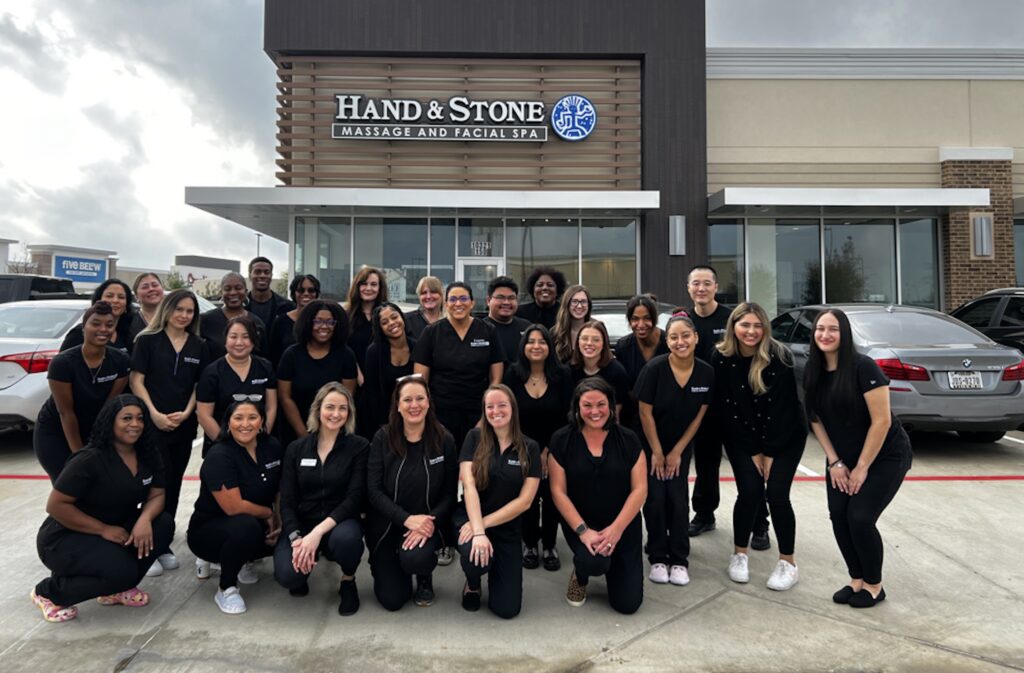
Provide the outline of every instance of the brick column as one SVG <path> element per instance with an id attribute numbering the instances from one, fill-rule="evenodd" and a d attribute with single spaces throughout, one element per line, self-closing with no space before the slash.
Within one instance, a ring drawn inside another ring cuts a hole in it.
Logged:
<path id="1" fill-rule="evenodd" d="M 942 271 L 944 280 L 943 309 L 950 310 L 990 289 L 1013 286 L 1015 282 L 1015 268 L 1013 226 L 1012 158 L 1005 160 L 981 160 L 949 159 L 941 161 L 941 187 L 946 188 L 988 188 L 990 192 L 990 207 L 953 212 L 943 218 L 940 236 L 943 247 Z M 972 259 L 970 212 L 993 212 L 994 259 Z"/>

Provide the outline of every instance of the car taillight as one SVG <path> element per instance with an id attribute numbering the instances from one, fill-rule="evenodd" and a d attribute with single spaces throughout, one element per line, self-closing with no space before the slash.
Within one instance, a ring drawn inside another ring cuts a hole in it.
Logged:
<path id="1" fill-rule="evenodd" d="M 26 353 L 19 353 L 0 357 L 0 362 L 10 362 L 18 365 L 24 369 L 28 374 L 41 373 L 45 373 L 51 361 L 60 352 L 56 350 L 49 350 Z"/>
<path id="2" fill-rule="evenodd" d="M 891 380 L 926 381 L 930 378 L 927 370 L 919 366 L 907 364 L 898 359 L 878 359 L 876 362 L 882 370 L 885 375 Z"/>
<path id="3" fill-rule="evenodd" d="M 1002 381 L 1020 381 L 1024 380 L 1024 361 L 1023 361 L 1006 368 L 1003 372 L 1002 377 Z"/>

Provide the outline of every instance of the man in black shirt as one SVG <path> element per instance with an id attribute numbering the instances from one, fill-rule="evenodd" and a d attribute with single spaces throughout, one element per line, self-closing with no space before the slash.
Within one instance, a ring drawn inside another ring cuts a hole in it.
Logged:
<path id="1" fill-rule="evenodd" d="M 518 284 L 510 276 L 500 276 L 493 279 L 488 286 L 487 297 L 488 315 L 483 320 L 494 326 L 503 351 L 506 367 L 517 360 L 519 344 L 523 333 L 530 324 L 527 320 L 516 316 L 516 312 L 518 308 Z"/>
<path id="2" fill-rule="evenodd" d="M 291 310 L 296 307 L 291 301 L 275 293 L 271 288 L 271 282 L 273 274 L 273 264 L 265 257 L 256 257 L 249 264 L 249 278 L 251 289 L 248 295 L 248 310 L 258 317 L 264 324 L 269 326 L 277 314 Z"/>
<path id="3" fill-rule="evenodd" d="M 245 308 L 246 284 L 244 277 L 235 272 L 228 272 L 221 279 L 221 293 L 222 307 L 211 309 L 200 315 L 200 335 L 210 346 L 210 356 L 212 360 L 225 355 L 226 330 L 229 320 L 236 317 L 250 316 L 256 325 L 257 341 L 253 345 L 254 351 L 258 354 L 265 352 L 265 342 L 267 333 L 266 324 L 260 317 Z"/>

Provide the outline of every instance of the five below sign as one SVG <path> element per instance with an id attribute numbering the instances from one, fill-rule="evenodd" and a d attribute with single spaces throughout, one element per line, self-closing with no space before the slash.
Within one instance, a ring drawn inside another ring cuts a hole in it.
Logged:
<path id="1" fill-rule="evenodd" d="M 386 140 L 544 142 L 548 140 L 545 104 L 541 101 L 520 101 L 502 100 L 478 101 L 462 96 L 451 97 L 446 102 L 431 100 L 425 103 L 412 99 L 371 98 L 356 94 L 337 94 L 337 123 L 332 124 L 332 139 Z M 578 94 L 562 96 L 551 108 L 550 123 L 556 134 L 564 140 L 573 141 L 583 140 L 594 130 L 597 120 L 596 108 L 588 99 Z"/>

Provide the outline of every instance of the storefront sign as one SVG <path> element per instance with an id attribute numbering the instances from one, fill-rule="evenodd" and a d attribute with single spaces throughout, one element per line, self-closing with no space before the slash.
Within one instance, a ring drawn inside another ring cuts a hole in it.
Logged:
<path id="1" fill-rule="evenodd" d="M 53 276 L 81 282 L 101 282 L 107 279 L 107 261 L 101 259 L 55 255 L 53 259 L 54 269 Z"/>
<path id="2" fill-rule="evenodd" d="M 332 139 L 396 140 L 544 142 L 548 140 L 545 103 L 535 100 L 526 101 L 504 100 L 477 101 L 464 96 L 453 96 L 446 101 L 430 100 L 424 103 L 414 99 L 371 98 L 356 94 L 336 94 L 337 122 L 332 125 Z M 558 135 L 567 140 L 581 140 L 591 132 L 596 124 L 596 112 L 592 104 L 581 95 L 564 96 L 553 108 L 552 125 Z"/>

